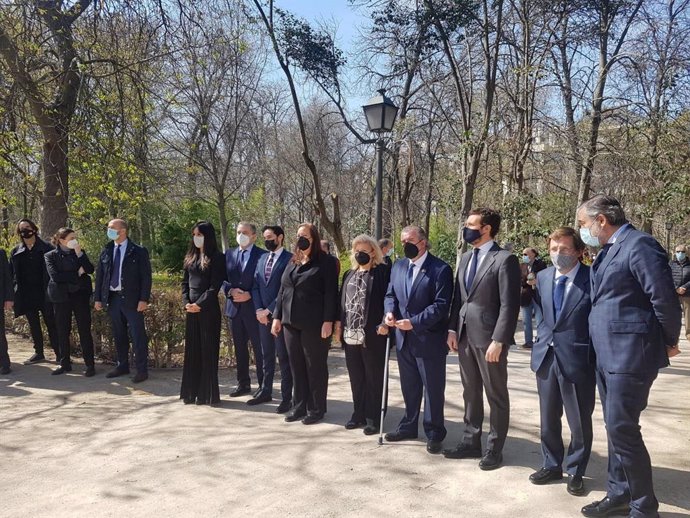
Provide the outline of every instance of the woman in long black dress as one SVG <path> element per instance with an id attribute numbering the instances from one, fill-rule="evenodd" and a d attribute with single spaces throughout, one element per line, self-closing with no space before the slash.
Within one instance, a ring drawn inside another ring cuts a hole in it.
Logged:
<path id="1" fill-rule="evenodd" d="M 218 299 L 218 292 L 226 276 L 224 256 L 218 249 L 215 229 L 210 222 L 199 222 L 192 228 L 192 242 L 184 261 L 184 274 L 182 286 L 182 296 L 186 314 L 185 353 L 180 399 L 186 404 L 217 404 L 220 400 L 218 377 L 218 369 L 221 327 L 221 311 Z"/>

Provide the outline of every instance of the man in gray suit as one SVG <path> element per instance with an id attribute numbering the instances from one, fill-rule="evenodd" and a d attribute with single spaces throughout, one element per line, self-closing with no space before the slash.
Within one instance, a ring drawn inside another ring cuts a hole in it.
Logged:
<path id="1" fill-rule="evenodd" d="M 509 426 L 509 399 L 507 385 L 507 356 L 509 344 L 513 344 L 520 304 L 521 277 L 517 258 L 501 248 L 494 240 L 499 230 L 501 219 L 499 212 L 486 208 L 478 208 L 470 212 L 463 230 L 463 240 L 474 247 L 462 256 L 456 278 L 447 342 L 450 349 L 458 352 L 463 389 L 465 430 L 461 441 L 456 448 L 442 451 L 446 458 L 482 458 L 478 466 L 483 470 L 493 470 L 502 464 L 502 451 Z M 484 454 L 481 448 L 481 437 L 484 412 L 483 400 L 485 389 L 490 409 L 490 429 Z"/>

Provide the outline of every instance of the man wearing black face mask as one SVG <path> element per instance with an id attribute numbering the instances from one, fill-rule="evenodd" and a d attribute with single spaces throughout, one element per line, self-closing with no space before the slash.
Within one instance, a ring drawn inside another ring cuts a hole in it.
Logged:
<path id="1" fill-rule="evenodd" d="M 271 333 L 271 327 L 282 275 L 293 255 L 283 248 L 284 234 L 282 227 L 268 225 L 263 227 L 262 231 L 265 247 L 269 253 L 261 255 L 258 260 L 254 276 L 254 281 L 251 291 L 251 296 L 256 312 L 256 318 L 259 323 L 260 340 L 263 359 L 263 365 L 256 368 L 263 368 L 263 378 L 259 394 L 247 401 L 247 405 L 258 405 L 272 400 L 272 387 L 275 371 L 276 356 L 278 357 L 281 373 L 281 402 L 275 412 L 284 414 L 292 407 L 292 392 L 293 384 L 288 355 L 282 331 L 275 338 Z"/>
<path id="2" fill-rule="evenodd" d="M 423 394 L 425 399 L 423 426 L 427 439 L 427 452 L 434 454 L 440 453 L 446 433 L 444 422 L 444 397 L 447 348 L 445 344 L 448 312 L 452 290 L 452 271 L 447 263 L 428 253 L 426 233 L 419 226 L 407 226 L 400 233 L 406 259 L 398 260 L 392 267 L 391 278 L 385 300 L 385 324 L 395 329 L 397 354 L 401 387 L 405 404 L 405 413 L 396 430 L 386 434 L 386 440 L 392 442 L 414 439 L 418 434 L 418 422 Z"/>
<path id="3" fill-rule="evenodd" d="M 520 303 L 521 276 L 517 258 L 500 247 L 494 240 L 499 230 L 501 219 L 499 212 L 486 208 L 478 208 L 470 212 L 463 230 L 463 240 L 474 247 L 462 256 L 456 278 L 448 335 L 448 347 L 458 353 L 463 389 L 465 430 L 461 441 L 457 447 L 443 452 L 447 458 L 482 458 L 478 466 L 483 470 L 493 470 L 502 464 L 502 452 L 509 426 L 509 399 L 507 385 L 507 360 L 508 346 L 513 343 Z M 490 406 L 490 428 L 485 450 L 481 449 L 481 436 L 484 413 L 483 404 L 484 390 Z"/>

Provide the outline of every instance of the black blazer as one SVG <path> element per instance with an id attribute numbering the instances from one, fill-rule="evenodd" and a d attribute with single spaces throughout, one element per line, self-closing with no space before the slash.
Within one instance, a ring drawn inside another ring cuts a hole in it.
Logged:
<path id="1" fill-rule="evenodd" d="M 14 294 L 10 272 L 10 268 L 5 251 L 0 249 L 0 304 L 6 301 L 14 301 Z M 4 310 L 0 307 L 0 311 Z M 1 333 L 5 330 L 0 330 Z"/>
<path id="2" fill-rule="evenodd" d="M 77 294 L 90 296 L 92 292 L 92 284 L 90 274 L 94 273 L 94 267 L 84 251 L 79 258 L 73 250 L 65 251 L 58 247 L 44 255 L 49 278 L 47 292 L 49 300 L 54 303 L 61 303 L 69 301 L 71 295 Z M 79 268 L 84 268 L 85 275 L 79 275 Z"/>
<path id="3" fill-rule="evenodd" d="M 390 267 L 384 263 L 377 266 L 370 270 L 366 277 L 367 287 L 367 295 L 365 299 L 364 316 L 365 320 L 364 324 L 365 334 L 368 336 L 371 332 L 376 333 L 376 328 L 383 323 L 384 313 L 384 300 L 387 290 L 390 277 Z M 346 286 L 352 276 L 356 270 L 347 270 L 343 276 L 340 290 L 339 303 L 338 319 L 344 327 L 347 320 L 345 312 L 346 296 Z"/>
<path id="4" fill-rule="evenodd" d="M 182 285 L 182 298 L 184 304 L 195 303 L 202 309 L 202 312 L 213 311 L 220 313 L 220 308 L 218 298 L 218 293 L 226 277 L 225 262 L 225 258 L 222 252 L 218 252 L 211 257 L 209 266 L 203 271 L 195 264 L 188 268 L 185 268 Z"/>
<path id="5" fill-rule="evenodd" d="M 135 243 L 129 238 L 122 266 L 121 276 L 123 304 L 126 309 L 136 309 L 139 301 L 149 302 L 151 296 L 152 278 L 151 266 L 147 249 Z M 94 300 L 107 306 L 110 292 L 110 279 L 113 261 L 114 242 L 110 241 L 105 247 L 100 255 L 96 272 L 96 284 Z"/>
<path id="6" fill-rule="evenodd" d="M 10 271 L 13 279 L 15 294 L 14 313 L 16 318 L 27 313 L 25 312 L 45 307 L 47 298 L 47 289 L 49 278 L 46 267 L 44 257 L 35 260 L 40 264 L 40 272 L 32 270 L 28 256 L 33 253 L 43 255 L 55 248 L 50 244 L 36 235 L 36 241 L 32 250 L 28 249 L 23 241 L 12 249 L 10 253 Z M 27 280 L 38 275 L 42 279 L 43 291 L 37 290 Z"/>
<path id="7" fill-rule="evenodd" d="M 288 264 L 281 278 L 281 287 L 278 294 L 273 317 L 280 320 L 282 324 L 287 324 L 299 329 L 320 329 L 324 322 L 335 322 L 337 318 L 338 301 L 337 272 L 335 259 L 331 256 L 321 254 L 304 265 L 292 262 Z"/>

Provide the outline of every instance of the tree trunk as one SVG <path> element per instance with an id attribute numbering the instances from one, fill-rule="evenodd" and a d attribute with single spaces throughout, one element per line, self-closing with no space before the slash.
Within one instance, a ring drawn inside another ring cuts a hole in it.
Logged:
<path id="1" fill-rule="evenodd" d="M 68 147 L 69 139 L 67 126 L 59 123 L 50 128 L 42 128 L 44 137 L 42 166 L 44 179 L 44 187 L 42 199 L 41 226 L 41 232 L 46 236 L 51 236 L 56 233 L 59 228 L 66 226 L 68 217 L 67 202 L 69 193 L 68 176 Z"/>

